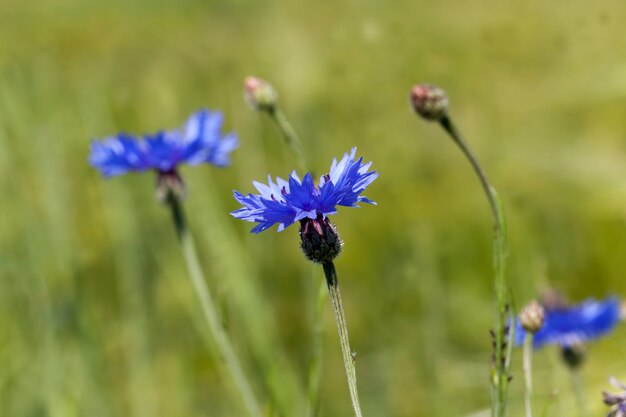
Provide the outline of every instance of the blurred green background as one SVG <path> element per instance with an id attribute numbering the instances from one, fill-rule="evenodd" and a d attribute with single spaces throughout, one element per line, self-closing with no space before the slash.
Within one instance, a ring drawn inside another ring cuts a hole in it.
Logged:
<path id="1" fill-rule="evenodd" d="M 86 162 L 90 140 L 121 131 L 140 133 L 179 126 L 197 108 L 222 109 L 228 130 L 235 130 L 242 140 L 230 168 L 182 168 L 190 192 L 186 206 L 208 280 L 258 396 L 268 405 L 268 381 L 283 381 L 290 417 L 304 415 L 307 372 L 313 349 L 312 310 L 323 273 L 305 261 L 298 248 L 297 228 L 251 236 L 251 225 L 234 219 L 227 213 L 237 208 L 231 190 L 252 191 L 252 179 L 263 180 L 268 173 L 285 177 L 296 164 L 270 119 L 249 109 L 242 100 L 242 81 L 249 74 L 269 79 L 280 92 L 282 106 L 303 139 L 307 156 L 319 174 L 353 145 L 382 175 L 366 192 L 379 206 L 340 210 L 335 219 L 346 245 L 337 261 L 365 416 L 452 416 L 486 412 L 489 403 L 488 370 L 492 317 L 491 219 L 480 185 L 459 152 L 437 126 L 420 120 L 409 110 L 408 93 L 414 82 L 434 82 L 449 91 L 452 113 L 504 200 L 510 224 L 510 286 L 518 307 L 551 284 L 573 300 L 626 293 L 624 270 L 626 247 L 626 3 L 617 0 L 428 2 L 422 1 L 180 1 L 6 0 L 0 3 L 0 358 L 0 416 L 244 416 L 241 402 L 219 365 L 184 268 L 167 209 L 153 200 L 154 175 L 130 175 L 105 181 Z M 592 344 L 584 371 L 589 406 L 596 416 L 607 412 L 599 396 L 610 374 L 626 380 L 626 330 L 622 326 L 610 337 Z M 352 415 L 334 321 L 326 304 L 324 351 L 321 379 L 321 417 Z M 536 353 L 537 405 L 541 408 L 558 391 L 550 415 L 573 414 L 570 382 L 555 350 L 547 348 Z M 523 414 L 521 352 L 515 350 L 510 415 Z"/>

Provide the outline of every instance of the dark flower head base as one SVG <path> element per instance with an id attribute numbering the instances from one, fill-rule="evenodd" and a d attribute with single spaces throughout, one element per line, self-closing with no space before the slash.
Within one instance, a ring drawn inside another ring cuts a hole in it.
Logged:
<path id="1" fill-rule="evenodd" d="M 561 356 L 566 365 L 572 369 L 576 369 L 582 365 L 586 358 L 586 346 L 582 343 L 574 343 L 574 344 L 562 346 L 561 351 Z"/>
<path id="2" fill-rule="evenodd" d="M 307 218 L 300 220 L 300 229 L 301 247 L 306 258 L 316 263 L 322 263 L 331 262 L 337 257 L 341 250 L 342 242 L 336 230 L 335 226 L 320 214 L 316 219 Z"/>
<path id="3" fill-rule="evenodd" d="M 349 153 L 345 153 L 341 161 L 333 160 L 329 174 L 321 176 L 318 186 L 314 184 L 312 175 L 308 172 L 301 181 L 294 171 L 287 181 L 277 177 L 275 183 L 268 175 L 268 184 L 253 182 L 260 194 L 250 194 L 246 196 L 235 190 L 233 195 L 237 201 L 242 204 L 242 208 L 231 213 L 234 217 L 259 224 L 252 229 L 252 233 L 259 233 L 277 224 L 279 232 L 297 221 L 325 219 L 329 215 L 336 214 L 337 206 L 358 207 L 357 202 L 376 204 L 360 194 L 380 175 L 376 171 L 368 172 L 371 162 L 364 164 L 361 158 L 355 161 L 356 147 Z"/>
<path id="4" fill-rule="evenodd" d="M 535 348 L 548 344 L 557 344 L 564 348 L 570 348 L 598 338 L 613 330 L 620 320 L 620 301 L 614 296 L 603 301 L 587 300 L 580 304 L 566 307 L 559 304 L 556 308 L 544 304 L 545 314 L 543 327 L 534 335 L 533 344 Z M 521 345 L 524 339 L 525 331 L 519 320 L 516 325 L 515 340 L 516 345 Z"/>
<path id="5" fill-rule="evenodd" d="M 162 203 L 167 203 L 170 198 L 174 198 L 181 202 L 185 197 L 187 192 L 185 184 L 182 178 L 176 170 L 172 170 L 167 172 L 158 172 L 155 190 L 155 196 L 157 200 Z"/>
<path id="6" fill-rule="evenodd" d="M 200 110 L 189 117 L 184 126 L 178 129 L 137 136 L 121 133 L 100 141 L 96 140 L 92 142 L 89 158 L 90 164 L 99 170 L 103 176 L 108 177 L 120 175 L 134 171 L 139 172 L 149 170 L 155 170 L 164 174 L 175 172 L 177 167 L 182 164 L 195 165 L 206 163 L 222 167 L 230 164 L 229 154 L 238 147 L 238 138 L 232 133 L 222 135 L 221 131 L 223 118 L 221 113 L 204 110 Z"/>

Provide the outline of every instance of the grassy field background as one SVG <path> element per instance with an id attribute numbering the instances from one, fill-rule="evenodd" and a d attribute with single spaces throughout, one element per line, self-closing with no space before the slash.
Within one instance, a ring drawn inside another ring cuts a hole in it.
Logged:
<path id="1" fill-rule="evenodd" d="M 428 2 L 422 1 L 182 1 L 6 0 L 0 3 L 0 376 L 0 417 L 244 416 L 240 400 L 221 371 L 185 271 L 167 209 L 153 201 L 154 175 L 130 175 L 105 181 L 86 163 L 90 140 L 121 131 L 141 133 L 180 126 L 186 116 L 202 106 L 224 111 L 227 130 L 236 130 L 242 142 L 227 170 L 206 166 L 181 169 L 190 191 L 186 206 L 210 287 L 219 299 L 222 314 L 259 396 L 267 401 L 269 384 L 282 386 L 284 408 L 304 416 L 307 371 L 313 348 L 312 310 L 323 273 L 306 262 L 298 247 L 297 228 L 251 236 L 251 226 L 227 214 L 237 208 L 231 190 L 252 191 L 252 179 L 263 180 L 269 173 L 285 177 L 296 165 L 272 121 L 248 108 L 242 98 L 242 79 L 251 74 L 270 80 L 280 92 L 283 108 L 300 134 L 310 163 L 319 174 L 328 169 L 331 160 L 354 146 L 382 175 L 366 192 L 379 206 L 342 210 L 334 219 L 346 243 L 337 261 L 365 416 L 466 416 L 488 409 L 489 329 L 492 323 L 491 220 L 484 196 L 466 161 L 438 127 L 420 120 L 409 110 L 408 93 L 414 82 L 434 82 L 449 91 L 452 114 L 474 148 L 505 203 L 510 225 L 510 286 L 518 307 L 551 285 L 573 300 L 626 293 L 626 27 L 626 3 L 614 1 Z M 584 374 L 589 405 L 595 416 L 606 412 L 600 396 L 610 374 L 626 380 L 626 329 L 623 325 L 609 338 L 591 344 Z M 321 384 L 321 417 L 351 415 L 337 334 L 327 305 Z M 574 414 L 569 378 L 552 348 L 536 354 L 537 399 L 540 407 L 558 390 L 550 416 Z M 521 355 L 516 351 L 510 415 L 523 415 Z"/>

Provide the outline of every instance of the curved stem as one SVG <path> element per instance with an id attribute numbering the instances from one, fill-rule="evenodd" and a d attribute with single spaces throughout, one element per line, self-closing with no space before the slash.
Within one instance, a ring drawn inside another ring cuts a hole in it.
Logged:
<path id="1" fill-rule="evenodd" d="M 525 379 L 525 399 L 526 417 L 532 417 L 532 364 L 533 342 L 533 334 L 527 331 L 525 336 L 523 350 L 523 368 Z"/>
<path id="2" fill-rule="evenodd" d="M 353 355 L 350 347 L 348 333 L 345 316 L 342 304 L 342 299 L 340 291 L 335 267 L 333 262 L 324 262 L 323 267 L 332 305 L 338 329 L 346 374 L 348 382 L 349 390 L 353 407 L 356 417 L 362 417 L 357 389 L 356 372 Z"/>
<path id="3" fill-rule="evenodd" d="M 302 147 L 301 142 L 296 132 L 284 114 L 278 107 L 275 107 L 270 111 L 268 113 L 276 123 L 283 134 L 288 145 L 290 146 L 297 157 L 299 166 L 303 173 L 308 172 Z"/>
<path id="4" fill-rule="evenodd" d="M 507 317 L 508 309 L 506 293 L 506 264 L 508 255 L 507 240 L 507 226 L 503 208 L 496 190 L 489 182 L 476 157 L 453 123 L 449 116 L 444 116 L 440 121 L 442 126 L 465 155 L 479 179 L 489 203 L 494 219 L 494 286 L 496 298 L 496 315 L 495 326 L 496 342 L 494 372 L 492 376 L 492 394 L 494 402 L 493 415 L 500 417 L 505 415 L 511 347 L 507 337 L 510 329 L 507 328 Z"/>
<path id="5" fill-rule="evenodd" d="M 441 119 L 441 125 L 448 133 L 464 154 L 472 166 L 479 179 L 487 197 L 493 214 L 496 221 L 496 227 L 499 227 L 500 220 L 497 205 L 497 197 L 493 195 L 494 190 L 487 178 L 479 163 L 477 158 L 469 147 L 469 146 L 452 122 L 449 116 L 446 116 Z"/>
<path id="6" fill-rule="evenodd" d="M 209 289 L 205 281 L 192 237 L 187 228 L 183 209 L 179 200 L 170 194 L 167 200 L 172 212 L 172 216 L 187 268 L 195 291 L 201 304 L 202 310 L 210 332 L 215 342 L 219 355 L 224 362 L 241 396 L 246 409 L 251 417 L 261 417 L 260 407 L 255 397 L 251 386 L 247 380 L 238 357 L 222 324 Z"/>

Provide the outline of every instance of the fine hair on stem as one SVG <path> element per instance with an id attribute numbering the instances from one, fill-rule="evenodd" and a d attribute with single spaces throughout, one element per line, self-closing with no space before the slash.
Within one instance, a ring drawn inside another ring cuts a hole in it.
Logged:
<path id="1" fill-rule="evenodd" d="M 349 390 L 353 408 L 356 417 L 362 417 L 357 387 L 356 370 L 354 359 L 350 346 L 347 325 L 336 271 L 333 261 L 323 263 L 323 267 L 330 296 L 331 303 L 338 329 L 342 352 L 344 365 L 348 382 Z"/>

